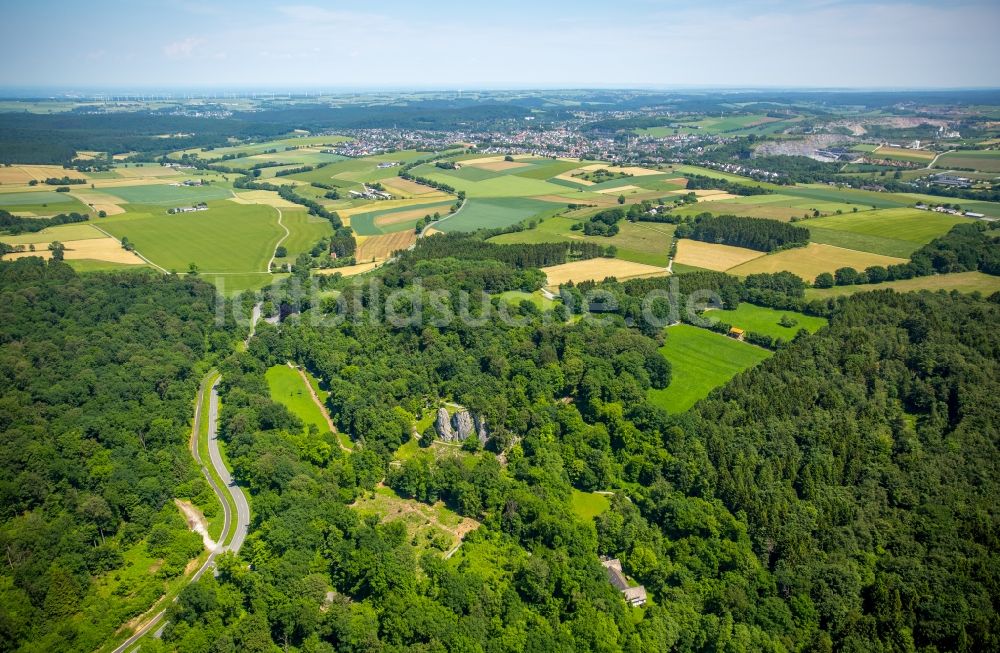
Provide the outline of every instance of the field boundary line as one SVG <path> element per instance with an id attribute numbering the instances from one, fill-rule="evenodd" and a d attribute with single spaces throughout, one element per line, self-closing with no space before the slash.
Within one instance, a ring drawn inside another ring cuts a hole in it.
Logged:
<path id="1" fill-rule="evenodd" d="M 131 251 L 148 264 L 159 270 L 165 274 L 170 274 L 170 272 L 161 266 L 153 262 L 134 248 Z M 107 236 L 115 240 L 121 245 L 121 240 L 117 238 L 105 230 L 95 224 L 91 225 L 91 226 Z"/>

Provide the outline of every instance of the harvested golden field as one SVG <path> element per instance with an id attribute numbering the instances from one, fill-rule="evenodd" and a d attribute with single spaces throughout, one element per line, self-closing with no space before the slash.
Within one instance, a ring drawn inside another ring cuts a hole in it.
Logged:
<path id="1" fill-rule="evenodd" d="M 436 191 L 430 195 L 412 199 L 403 199 L 383 200 L 375 202 L 366 202 L 360 205 L 342 208 L 337 209 L 337 213 L 342 217 L 348 217 L 362 213 L 366 213 L 378 210 L 382 210 L 413 207 L 419 205 L 427 205 L 438 196 L 444 199 L 453 199 L 455 197 Z"/>
<path id="2" fill-rule="evenodd" d="M 370 262 L 337 268 L 321 269 L 315 270 L 315 273 L 321 275 L 330 275 L 338 273 L 344 276 L 352 276 L 364 273 L 372 270 L 379 266 L 380 263 Z"/>
<path id="3" fill-rule="evenodd" d="M 425 237 L 428 237 L 444 233 L 440 231 L 433 227 L 428 227 L 423 232 Z"/>
<path id="4" fill-rule="evenodd" d="M 236 194 L 237 196 L 229 200 L 239 204 L 262 204 L 277 208 L 299 208 L 299 205 L 288 201 L 280 197 L 276 192 L 263 190 L 253 190 L 249 191 L 243 191 Z"/>
<path id="5" fill-rule="evenodd" d="M 546 273 L 548 286 L 558 286 L 569 281 L 576 283 L 589 280 L 600 281 L 608 277 L 614 277 L 620 280 L 637 277 L 660 276 L 668 274 L 666 268 L 612 258 L 594 258 L 548 267 L 540 269 Z"/>
<path id="6" fill-rule="evenodd" d="M 850 267 L 862 272 L 868 266 L 884 266 L 907 263 L 905 259 L 847 249 L 825 244 L 809 243 L 806 247 L 791 249 L 760 257 L 728 270 L 731 274 L 742 275 L 766 272 L 770 273 L 784 271 L 792 272 L 807 281 L 812 281 L 819 274 L 825 272 L 833 273 L 837 268 Z"/>
<path id="7" fill-rule="evenodd" d="M 678 239 L 677 254 L 674 259 L 676 263 L 719 271 L 724 271 L 752 260 L 764 256 L 763 252 L 750 249 L 688 239 Z"/>
<path id="8" fill-rule="evenodd" d="M 182 176 L 180 172 L 171 167 L 166 166 L 162 166 L 158 164 L 147 163 L 145 164 L 128 164 L 114 169 L 116 173 L 125 178 L 152 177 L 167 177 Z M 188 176 L 197 176 L 197 171 L 182 171 L 187 172 L 196 173 Z"/>
<path id="9" fill-rule="evenodd" d="M 74 190 L 70 194 L 96 211 L 105 211 L 107 215 L 116 215 L 125 213 L 125 209 L 117 203 L 123 201 L 113 196 L 91 190 L 78 191 Z"/>
<path id="10" fill-rule="evenodd" d="M 499 161 L 477 164 L 473 166 L 480 169 L 497 172 L 526 167 L 530 167 L 531 164 L 519 161 L 508 161 L 503 160 Z"/>
<path id="11" fill-rule="evenodd" d="M 146 263 L 134 253 L 123 249 L 119 241 L 110 237 L 81 240 L 64 241 L 65 250 L 64 256 L 66 260 L 90 259 L 132 265 L 142 265 Z M 51 253 L 47 248 L 49 243 L 37 243 L 35 252 L 28 251 L 19 253 L 10 254 L 5 257 L 10 259 L 34 256 L 40 256 L 47 259 L 51 257 Z"/>
<path id="12" fill-rule="evenodd" d="M 619 195 L 624 193 L 645 190 L 633 185 L 625 185 L 611 188 L 606 188 L 594 191 L 595 192 L 604 195 Z"/>
<path id="13" fill-rule="evenodd" d="M 883 145 L 876 149 L 872 154 L 874 156 L 880 156 L 891 158 L 899 158 L 907 160 L 918 161 L 922 160 L 926 161 L 930 161 L 934 159 L 936 153 L 925 150 L 918 150 L 906 148 L 894 147 Z"/>
<path id="14" fill-rule="evenodd" d="M 375 260 L 383 260 L 390 257 L 394 252 L 406 249 L 416 242 L 416 234 L 412 229 L 398 232 L 374 236 L 367 236 L 360 242 L 355 256 L 356 260 L 369 262 Z"/>
<path id="15" fill-rule="evenodd" d="M 635 166 L 618 167 L 607 164 L 598 163 L 584 166 L 570 172 L 576 172 L 581 171 L 592 172 L 603 169 L 613 173 L 621 173 L 636 176 L 643 176 L 663 174 L 661 171 L 653 170 L 646 168 Z"/>
<path id="16" fill-rule="evenodd" d="M 580 185 L 587 186 L 595 185 L 595 183 L 591 181 L 573 176 L 573 174 L 579 174 L 580 172 L 584 172 L 582 168 L 578 168 L 558 174 L 553 178 L 572 182 Z"/>
<path id="17" fill-rule="evenodd" d="M 432 215 L 436 212 L 443 213 L 445 212 L 442 207 L 425 207 L 414 209 L 399 211 L 381 215 L 374 218 L 374 224 L 379 227 L 389 226 L 422 218 L 428 214 Z"/>
<path id="18" fill-rule="evenodd" d="M 390 178 L 381 182 L 386 188 L 388 192 L 398 195 L 422 195 L 437 192 L 435 189 L 415 182 L 398 177 Z"/>
<path id="19" fill-rule="evenodd" d="M 87 179 L 86 174 L 73 170 L 67 170 L 61 166 L 49 165 L 14 165 L 9 167 L 5 166 L 0 167 L 0 184 L 26 184 L 32 180 L 42 181 L 52 177 L 59 178 L 66 177 Z"/>
<path id="20" fill-rule="evenodd" d="M 38 232 L 0 236 L 0 241 L 11 245 L 26 244 L 41 244 L 45 245 L 54 240 L 58 240 L 62 242 L 101 238 L 107 238 L 106 234 L 87 223 L 74 223 L 46 228 Z"/>
<path id="21" fill-rule="evenodd" d="M 736 199 L 738 196 L 724 192 L 712 191 L 706 191 L 702 190 L 700 191 L 692 191 L 696 193 L 707 193 L 703 195 L 699 195 L 699 202 L 710 202 L 724 200 Z"/>

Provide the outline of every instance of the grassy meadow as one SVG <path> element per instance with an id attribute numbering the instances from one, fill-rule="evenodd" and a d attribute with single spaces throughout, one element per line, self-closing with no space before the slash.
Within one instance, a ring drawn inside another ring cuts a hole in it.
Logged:
<path id="1" fill-rule="evenodd" d="M 659 349 L 672 365 L 672 381 L 666 389 L 649 389 L 648 396 L 651 402 L 671 413 L 680 413 L 685 411 L 718 387 L 740 372 L 770 357 L 770 351 L 707 330 L 685 324 L 679 324 L 666 329 L 666 343 Z"/>

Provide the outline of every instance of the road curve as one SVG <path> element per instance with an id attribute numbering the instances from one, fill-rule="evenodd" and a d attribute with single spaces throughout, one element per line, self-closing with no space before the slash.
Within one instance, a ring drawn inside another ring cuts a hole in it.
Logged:
<path id="1" fill-rule="evenodd" d="M 222 459 L 218 441 L 218 409 L 219 401 L 217 388 L 220 378 L 213 383 L 210 391 L 209 406 L 209 417 L 208 446 L 211 462 L 216 472 L 226 485 L 228 491 L 231 495 L 237 508 L 235 523 L 232 531 L 232 538 L 225 550 L 235 552 L 239 551 L 247 535 L 250 519 L 250 511 L 248 502 L 244 493 L 240 487 L 234 483 L 232 476 Z"/>
<path id="2" fill-rule="evenodd" d="M 205 466 L 204 462 L 201 458 L 198 447 L 199 431 L 202 415 L 202 407 L 207 380 L 200 385 L 196 398 L 193 425 L 189 445 L 191 453 L 209 484 L 212 488 L 223 508 L 224 520 L 219 542 L 225 542 L 232 527 L 232 511 L 225 495 Z M 165 608 L 159 612 L 124 642 L 114 649 L 113 653 L 123 653 L 162 621 L 166 612 Z M 195 582 L 204 574 L 206 570 L 214 565 L 217 554 L 225 549 L 221 546 L 210 552 L 206 560 L 190 579 L 189 583 Z M 213 411 L 210 403 L 209 418 L 210 416 L 209 429 L 210 437 L 217 429 L 217 410 Z M 214 395 L 218 383 L 217 378 L 211 387 L 211 391 Z M 219 475 L 224 479 L 228 477 L 228 470 L 226 476 Z M 162 631 L 162 626 L 157 632 Z"/>

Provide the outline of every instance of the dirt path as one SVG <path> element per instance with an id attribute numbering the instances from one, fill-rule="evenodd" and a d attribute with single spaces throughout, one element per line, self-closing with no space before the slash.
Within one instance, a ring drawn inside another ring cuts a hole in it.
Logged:
<path id="1" fill-rule="evenodd" d="M 179 499 L 175 499 L 174 501 L 178 508 L 184 515 L 188 525 L 189 529 L 201 535 L 205 546 L 208 551 L 215 551 L 218 545 L 211 537 L 208 532 L 208 524 L 202 512 L 195 506 L 189 502 Z"/>
<path id="2" fill-rule="evenodd" d="M 272 252 L 272 255 L 266 267 L 266 272 L 270 273 L 275 257 L 276 249 L 290 236 L 290 232 L 286 226 L 282 223 L 283 215 L 280 208 L 274 207 L 278 214 L 278 225 L 284 230 L 285 234 L 276 244 Z"/>

